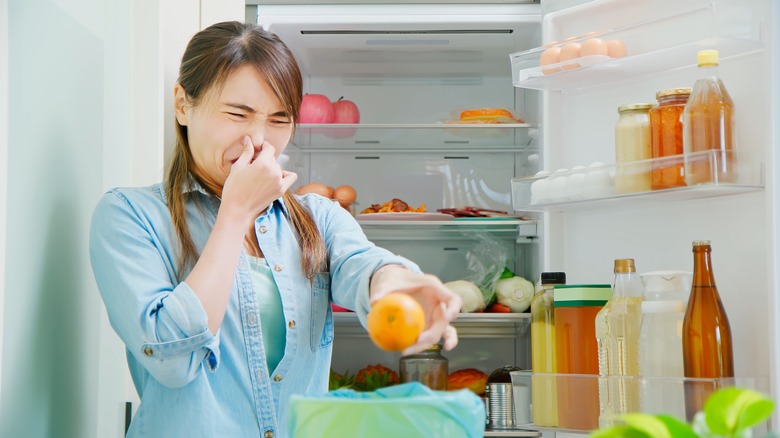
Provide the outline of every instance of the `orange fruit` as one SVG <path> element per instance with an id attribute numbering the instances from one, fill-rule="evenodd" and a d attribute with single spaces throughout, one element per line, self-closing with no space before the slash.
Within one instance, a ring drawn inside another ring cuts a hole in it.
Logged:
<path id="1" fill-rule="evenodd" d="M 413 297 L 403 293 L 390 293 L 374 303 L 367 317 L 367 327 L 368 333 L 373 342 L 381 349 L 391 351 L 401 351 L 414 344 L 425 327 L 425 317 L 422 307 Z"/>

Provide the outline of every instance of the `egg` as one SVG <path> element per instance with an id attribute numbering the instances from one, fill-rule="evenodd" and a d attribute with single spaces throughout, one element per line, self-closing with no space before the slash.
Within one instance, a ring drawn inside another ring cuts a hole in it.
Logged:
<path id="1" fill-rule="evenodd" d="M 584 198 L 583 192 L 585 180 L 585 166 L 576 166 L 571 169 L 572 173 L 569 176 L 566 185 L 566 192 L 569 200 L 579 200 Z"/>
<path id="2" fill-rule="evenodd" d="M 619 58 L 627 56 L 627 50 L 623 41 L 618 39 L 614 40 L 610 40 L 606 41 L 608 53 L 607 51 L 608 56 L 615 58 Z"/>
<path id="3" fill-rule="evenodd" d="M 585 176 L 585 181 L 583 194 L 585 198 L 597 198 L 609 196 L 613 192 L 612 179 L 607 167 L 604 163 L 599 162 L 591 163 Z"/>
<path id="4" fill-rule="evenodd" d="M 559 58 L 561 63 L 568 61 L 579 58 L 581 56 L 580 51 L 582 46 L 578 43 L 572 43 L 564 45 L 561 49 Z M 576 63 L 570 63 L 562 67 L 566 70 L 574 69 L 580 67 L 580 64 Z"/>
<path id="5" fill-rule="evenodd" d="M 561 47 L 552 47 L 543 51 L 540 57 L 540 66 L 544 66 L 552 64 L 557 64 L 560 60 Z M 542 74 L 551 74 L 562 70 L 559 68 L 552 68 L 548 69 L 542 69 Z"/>
<path id="6" fill-rule="evenodd" d="M 549 195 L 549 182 L 547 178 L 546 178 L 549 174 L 549 172 L 543 170 L 538 172 L 534 175 L 539 178 L 532 183 L 530 189 L 531 193 L 531 197 L 530 204 L 537 204 L 550 202 Z"/>
<path id="7" fill-rule="evenodd" d="M 336 200 L 340 203 L 342 207 L 346 208 L 355 202 L 357 194 L 354 188 L 348 185 L 343 185 L 338 187 L 334 190 L 333 197 Z"/>
<path id="8" fill-rule="evenodd" d="M 297 189 L 295 193 L 300 194 L 314 193 L 330 199 L 332 199 L 334 190 L 330 187 L 324 184 L 315 182 L 313 183 L 305 184 Z"/>
<path id="9" fill-rule="evenodd" d="M 555 171 L 552 176 L 550 181 L 549 192 L 550 197 L 553 202 L 561 202 L 567 200 L 566 185 L 568 177 L 567 178 L 566 172 L 568 172 L 568 169 L 562 168 Z"/>
<path id="10" fill-rule="evenodd" d="M 590 38 L 582 42 L 580 52 L 581 56 L 608 56 L 608 46 L 606 42 L 602 39 L 598 38 Z"/>

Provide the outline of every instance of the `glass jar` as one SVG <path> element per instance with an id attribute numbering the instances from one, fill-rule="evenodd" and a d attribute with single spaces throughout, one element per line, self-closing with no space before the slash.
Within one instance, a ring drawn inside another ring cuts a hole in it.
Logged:
<path id="1" fill-rule="evenodd" d="M 615 188 L 617 193 L 629 193 L 649 191 L 651 187 L 650 161 L 652 154 L 650 139 L 650 124 L 649 111 L 654 105 L 647 103 L 634 103 L 620 106 L 618 110 L 620 116 L 615 127 L 615 147 L 616 161 Z"/>
<path id="2" fill-rule="evenodd" d="M 448 359 L 441 354 L 441 345 L 435 344 L 427 348 L 423 351 L 418 353 L 401 357 L 399 365 L 400 381 L 407 382 L 418 381 L 434 390 L 447 390 L 448 368 Z"/>
<path id="3" fill-rule="evenodd" d="M 599 411 L 598 350 L 596 339 L 596 316 L 612 294 L 612 286 L 607 284 L 594 285 L 555 285 L 554 290 L 554 307 L 556 351 L 558 426 L 563 428 L 579 430 L 590 430 L 598 428 Z"/>
<path id="4" fill-rule="evenodd" d="M 659 91 L 655 94 L 659 105 L 649 110 L 651 137 L 652 158 L 656 159 L 653 163 L 651 188 L 654 190 L 685 186 L 684 164 L 683 153 L 683 134 L 682 115 L 691 92 L 690 86 L 683 88 L 672 88 Z M 662 159 L 660 158 L 676 156 L 676 158 Z"/>

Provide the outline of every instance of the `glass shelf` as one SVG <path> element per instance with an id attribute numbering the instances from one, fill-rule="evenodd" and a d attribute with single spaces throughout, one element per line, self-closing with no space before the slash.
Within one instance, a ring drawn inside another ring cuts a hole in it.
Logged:
<path id="1" fill-rule="evenodd" d="M 480 151 L 488 148 L 502 151 L 524 149 L 529 143 L 530 130 L 532 125 L 524 123 L 478 124 L 437 123 L 417 124 L 378 124 L 363 123 L 359 124 L 303 124 L 299 125 L 292 143 L 300 149 L 308 151 L 359 150 L 388 148 L 394 151 L 446 150 L 467 150 L 479 146 Z"/>
<path id="2" fill-rule="evenodd" d="M 704 49 L 717 49 L 722 59 L 761 49 L 761 21 L 749 7 L 720 0 L 682 10 L 675 14 L 577 38 L 563 43 L 539 47 L 510 55 L 513 83 L 515 87 L 554 91 L 563 91 L 633 80 L 639 77 L 673 69 L 695 65 L 697 51 Z M 540 58 L 543 52 L 551 47 L 560 48 L 570 43 L 580 43 L 591 38 L 600 38 L 605 41 L 614 40 L 623 41 L 628 54 L 620 58 L 599 55 L 587 56 L 559 63 L 540 66 Z"/>
<path id="3" fill-rule="evenodd" d="M 493 323 L 503 324 L 512 323 L 528 324 L 530 321 L 530 313 L 460 313 L 454 324 L 458 324 Z M 357 314 L 353 312 L 333 312 L 334 323 L 353 324 L 359 324 Z"/>
<path id="4" fill-rule="evenodd" d="M 457 328 L 459 339 L 509 339 L 514 340 L 527 334 L 530 328 L 530 313 L 460 313 L 458 317 L 452 324 Z M 355 338 L 362 339 L 368 336 L 364 328 L 360 324 L 357 314 L 353 312 L 333 312 L 333 319 L 339 338 Z"/>
<path id="5" fill-rule="evenodd" d="M 613 376 L 601 378 L 597 375 L 586 374 L 536 373 L 528 371 L 515 371 L 511 373 L 515 410 L 522 419 L 532 419 L 531 392 L 535 384 L 543 388 L 543 392 L 555 392 L 558 412 L 557 424 L 562 427 L 548 426 L 538 426 L 530 422 L 516 424 L 516 428 L 544 432 L 587 434 L 598 428 L 599 406 L 599 391 L 603 388 L 618 387 L 627 393 L 636 395 L 637 412 L 654 415 L 668 414 L 685 422 L 686 410 L 686 397 L 696 396 L 703 400 L 710 394 L 720 388 L 734 386 L 751 389 L 769 395 L 769 376 L 741 376 L 725 378 L 710 378 Z M 753 432 L 765 432 L 766 424 L 756 428 Z"/>
<path id="6" fill-rule="evenodd" d="M 496 238 L 507 238 L 514 239 L 519 241 L 537 237 L 537 220 L 510 219 L 494 220 L 487 218 L 481 220 L 476 218 L 468 220 L 457 219 L 440 221 L 398 221 L 386 220 L 358 221 L 369 239 L 394 240 L 449 240 L 456 236 L 466 236 L 470 233 L 475 232 L 482 234 L 488 234 Z"/>
<path id="7" fill-rule="evenodd" d="M 744 153 L 734 157 L 735 176 L 730 180 L 719 176 L 717 170 L 723 166 L 724 156 L 717 151 L 712 150 L 684 155 L 680 155 L 621 164 L 603 164 L 541 176 L 515 178 L 511 180 L 513 207 L 516 211 L 569 211 L 602 208 L 611 204 L 625 205 L 632 202 L 646 204 L 652 201 L 667 202 L 700 199 L 745 193 L 763 190 L 764 186 L 763 164 Z M 679 172 L 681 178 L 685 178 L 685 162 L 700 175 L 707 175 L 706 182 L 688 186 L 682 186 L 648 191 L 653 172 L 668 171 Z M 643 188 L 616 190 L 624 184 L 634 184 Z"/>

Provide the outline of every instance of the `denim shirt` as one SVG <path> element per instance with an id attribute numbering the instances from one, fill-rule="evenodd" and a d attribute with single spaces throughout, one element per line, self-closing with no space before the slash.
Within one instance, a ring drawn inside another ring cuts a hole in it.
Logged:
<path id="1" fill-rule="evenodd" d="M 254 223 L 259 245 L 270 267 L 281 295 L 286 331 L 285 354 L 275 370 L 268 370 L 256 300 L 246 254 L 242 251 L 223 322 L 215 336 L 208 329 L 206 313 L 190 286 L 183 281 L 188 273 L 177 272 L 178 239 L 172 223 L 161 184 L 147 187 L 113 189 L 104 195 L 94 210 L 90 234 L 90 255 L 94 275 L 112 326 L 126 346 L 128 363 L 141 403 L 128 431 L 128 437 L 286 437 L 284 421 L 288 400 L 292 394 L 321 394 L 327 391 L 334 332 L 330 302 L 355 310 L 364 326 L 369 304 L 368 284 L 372 273 L 385 264 L 401 264 L 419 273 L 417 265 L 370 243 L 353 217 L 337 203 L 311 193 L 297 199 L 310 210 L 327 248 L 329 272 L 319 272 L 311 283 L 302 272 L 300 248 L 282 198 L 275 201 Z M 197 250 L 201 253 L 214 224 L 220 201 L 195 184 L 186 205 L 187 223 Z"/>

